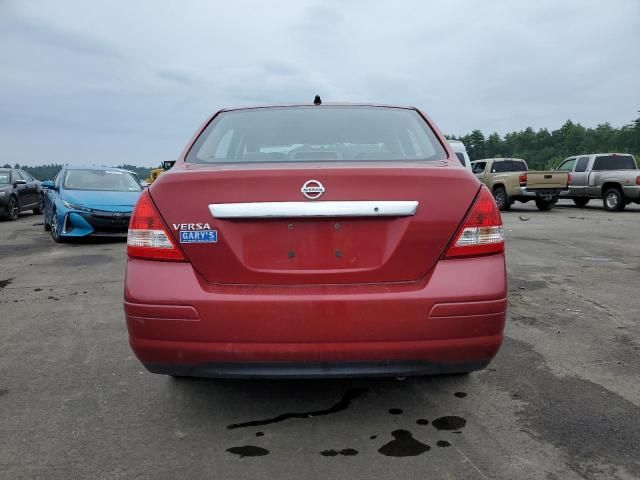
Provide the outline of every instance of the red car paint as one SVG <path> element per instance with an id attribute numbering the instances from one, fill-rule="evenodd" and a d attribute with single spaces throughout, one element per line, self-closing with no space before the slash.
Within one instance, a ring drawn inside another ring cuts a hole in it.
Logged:
<path id="1" fill-rule="evenodd" d="M 447 158 L 426 162 L 294 162 L 193 164 L 184 160 L 213 117 L 195 135 L 172 170 L 162 175 L 142 196 L 129 228 L 162 232 L 164 249 L 159 255 L 153 247 L 130 245 L 125 284 L 124 305 L 131 347 L 149 371 L 182 376 L 294 376 L 397 375 L 475 371 L 488 365 L 502 343 L 507 301 L 504 245 L 500 239 L 484 245 L 459 246 L 463 231 L 501 226 L 501 220 L 491 196 L 467 170 L 461 167 L 445 139 L 426 116 L 421 117 L 441 144 Z M 213 218 L 207 205 L 220 203 L 370 201 L 419 201 L 419 206 L 412 216 L 309 218 Z M 212 228 L 218 233 L 217 243 L 180 243 L 179 229 Z M 306 200 L 299 189 L 310 178 L 321 182 L 327 190 L 318 200 Z M 139 239 L 130 232 L 131 243 Z"/>

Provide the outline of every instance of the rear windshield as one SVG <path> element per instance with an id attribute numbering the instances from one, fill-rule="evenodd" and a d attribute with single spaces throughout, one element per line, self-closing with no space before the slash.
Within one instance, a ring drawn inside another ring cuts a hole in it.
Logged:
<path id="1" fill-rule="evenodd" d="M 289 107 L 252 109 L 224 112 L 218 115 L 199 137 L 187 157 L 187 162 L 200 163 L 289 162 L 362 161 L 374 160 L 391 161 L 433 161 L 448 158 L 445 151 L 428 125 L 416 111 L 408 109 L 377 107 L 320 106 L 316 107 Z"/>
<path id="2" fill-rule="evenodd" d="M 64 188 L 68 190 L 118 191 L 127 192 L 134 192 L 143 190 L 140 184 L 130 173 L 114 170 L 68 170 L 64 180 Z"/>
<path id="3" fill-rule="evenodd" d="M 507 160 L 500 161 L 495 161 L 492 167 L 491 173 L 516 172 L 520 172 L 527 171 L 526 165 L 523 161 L 513 160 L 515 161 Z"/>
<path id="4" fill-rule="evenodd" d="M 0 185 L 9 184 L 10 182 L 10 171 L 0 171 Z"/>
<path id="5" fill-rule="evenodd" d="M 592 170 L 617 170 L 636 169 L 634 158 L 630 155 L 608 155 L 604 156 L 600 156 L 596 157 Z"/>

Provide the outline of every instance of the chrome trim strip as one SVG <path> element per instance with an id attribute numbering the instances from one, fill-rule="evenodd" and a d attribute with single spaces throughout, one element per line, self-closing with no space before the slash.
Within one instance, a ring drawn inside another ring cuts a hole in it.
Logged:
<path id="1" fill-rule="evenodd" d="M 320 201 L 318 202 L 265 202 L 209 204 L 209 210 L 213 218 L 227 219 L 240 218 L 293 218 L 316 217 L 370 217 L 393 216 L 410 216 L 414 215 L 419 204 L 419 201 Z"/>

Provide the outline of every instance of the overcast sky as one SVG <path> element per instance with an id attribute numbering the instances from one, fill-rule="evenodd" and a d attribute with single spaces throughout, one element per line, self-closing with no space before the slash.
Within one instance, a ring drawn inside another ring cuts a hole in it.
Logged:
<path id="1" fill-rule="evenodd" d="M 423 108 L 446 133 L 464 134 L 475 128 L 502 133 L 527 127 L 557 129 L 568 118 L 591 127 L 609 120 L 617 128 L 637 118 L 640 107 L 640 0 L 576 1 L 350 1 L 108 1 L 0 1 L 0 164 L 81 163 L 154 165 L 165 159 L 174 159 L 206 116 L 222 107 L 279 102 L 311 102 L 317 92 L 327 101 L 359 101 L 410 104 Z"/>

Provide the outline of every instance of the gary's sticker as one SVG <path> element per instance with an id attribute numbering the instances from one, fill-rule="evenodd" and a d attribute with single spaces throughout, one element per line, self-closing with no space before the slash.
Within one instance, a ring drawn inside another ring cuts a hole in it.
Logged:
<path id="1" fill-rule="evenodd" d="M 180 237 L 180 243 L 217 243 L 217 230 L 204 230 L 200 231 L 184 230 L 179 231 Z"/>

